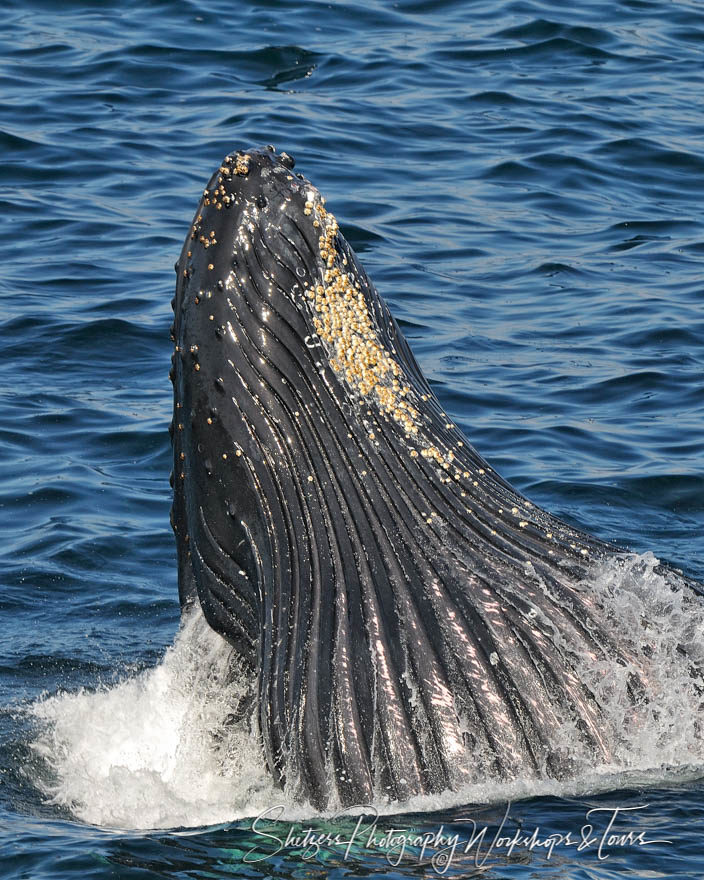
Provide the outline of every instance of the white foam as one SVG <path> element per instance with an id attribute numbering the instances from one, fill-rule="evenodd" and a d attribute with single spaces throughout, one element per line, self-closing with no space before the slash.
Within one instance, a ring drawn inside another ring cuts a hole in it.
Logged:
<path id="1" fill-rule="evenodd" d="M 54 782 L 44 791 L 52 803 L 67 806 L 77 818 L 92 824 L 125 828 L 152 828 L 216 824 L 250 814 L 277 801 L 275 792 L 261 756 L 259 746 L 246 721 L 237 725 L 226 722 L 242 694 L 242 687 L 231 674 L 231 652 L 225 641 L 208 627 L 199 609 L 187 619 L 160 665 L 110 688 L 55 696 L 35 704 L 34 715 L 44 723 L 42 733 L 33 745 L 53 769 Z"/>
<path id="2" fill-rule="evenodd" d="M 67 806 L 77 818 L 96 825 L 137 829 L 208 825 L 255 816 L 275 805 L 284 805 L 283 817 L 292 820 L 314 815 L 314 809 L 292 802 L 272 785 L 257 740 L 247 723 L 226 723 L 242 693 L 242 686 L 231 674 L 231 650 L 207 625 L 198 609 L 187 620 L 160 665 L 111 688 L 50 697 L 32 708 L 43 729 L 34 745 L 50 767 L 54 782 L 44 790 L 53 803 Z M 536 778 L 535 772 L 509 782 L 476 778 L 459 791 L 415 798 L 406 804 L 374 803 L 379 813 L 442 809 L 461 804 L 495 802 L 540 794 L 571 795 L 637 784 L 648 784 L 700 777 L 704 771 L 703 705 L 704 603 L 675 575 L 656 572 L 657 560 L 648 554 L 611 560 L 597 569 L 584 587 L 599 608 L 601 625 L 614 633 L 633 662 L 628 666 L 584 656 L 580 677 L 599 696 L 605 721 L 604 734 L 610 749 L 609 761 L 595 765 L 593 755 L 577 747 L 571 722 L 555 733 L 555 749 L 566 751 L 575 764 L 569 779 Z M 626 687 L 634 670 L 646 684 L 635 704 Z"/>

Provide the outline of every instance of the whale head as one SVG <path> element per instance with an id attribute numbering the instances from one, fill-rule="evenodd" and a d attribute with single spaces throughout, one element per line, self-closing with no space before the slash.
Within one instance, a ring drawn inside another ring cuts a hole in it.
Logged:
<path id="1" fill-rule="evenodd" d="M 204 191 L 178 261 L 174 313 L 173 526 L 177 539 L 181 604 L 199 603 L 210 625 L 232 644 L 251 686 L 256 723 L 267 765 L 279 784 L 315 804 L 368 802 L 376 795 L 396 800 L 458 786 L 489 774 L 503 777 L 565 766 L 551 734 L 562 725 L 573 724 L 585 751 L 604 756 L 611 751 L 597 696 L 579 684 L 575 657 L 621 658 L 619 646 L 599 624 L 598 612 L 582 584 L 591 564 L 614 550 L 536 508 L 494 472 L 443 410 L 424 378 L 399 328 L 351 250 L 316 187 L 296 172 L 291 157 L 266 149 L 235 152 L 225 158 Z"/>

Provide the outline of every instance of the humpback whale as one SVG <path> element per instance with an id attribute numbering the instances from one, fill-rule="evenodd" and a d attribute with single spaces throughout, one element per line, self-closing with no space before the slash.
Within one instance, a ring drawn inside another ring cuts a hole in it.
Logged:
<path id="1" fill-rule="evenodd" d="M 380 795 L 393 801 L 459 787 L 471 778 L 568 773 L 570 756 L 564 742 L 607 761 L 613 748 L 598 687 L 579 674 L 585 661 L 621 668 L 630 700 L 643 693 L 647 670 L 631 644 L 621 640 L 589 588 L 589 574 L 600 561 L 621 558 L 619 549 L 582 532 L 534 505 L 493 470 L 442 409 L 387 306 L 369 280 L 318 190 L 295 170 L 291 156 L 265 148 L 228 154 L 205 188 L 176 267 L 171 380 L 174 385 L 172 526 L 177 540 L 180 602 L 185 609 L 198 602 L 209 624 L 231 644 L 250 694 L 232 713 L 254 723 L 268 769 L 281 788 L 315 805 L 365 803 Z"/>

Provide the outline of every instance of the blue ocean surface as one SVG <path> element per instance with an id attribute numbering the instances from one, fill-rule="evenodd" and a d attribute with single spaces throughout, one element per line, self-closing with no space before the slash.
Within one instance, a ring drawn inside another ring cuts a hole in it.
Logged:
<path id="1" fill-rule="evenodd" d="M 631 740 L 618 763 L 560 787 L 486 784 L 467 795 L 402 806 L 374 805 L 365 816 L 318 817 L 283 801 L 270 783 L 254 744 L 219 741 L 220 721 L 229 710 L 215 669 L 223 647 L 197 618 L 180 631 L 174 542 L 169 524 L 171 387 L 168 380 L 173 267 L 207 178 L 230 150 L 271 143 L 296 157 L 296 167 L 316 184 L 397 319 L 443 405 L 489 462 L 532 501 L 586 530 L 633 552 L 640 591 L 657 594 L 656 557 L 704 582 L 704 8 L 692 0 L 585 0 L 580 5 L 530 0 L 323 2 L 303 0 L 104 3 L 6 0 L 0 34 L 0 228 L 2 236 L 0 351 L 0 877 L 37 880 L 85 878 L 342 877 L 699 877 L 704 875 L 704 708 L 678 698 L 688 686 L 685 664 L 661 670 L 662 704 L 638 742 Z M 704 643 L 704 627 L 671 599 L 657 621 L 663 644 Z M 633 594 L 622 594 L 625 621 Z"/>

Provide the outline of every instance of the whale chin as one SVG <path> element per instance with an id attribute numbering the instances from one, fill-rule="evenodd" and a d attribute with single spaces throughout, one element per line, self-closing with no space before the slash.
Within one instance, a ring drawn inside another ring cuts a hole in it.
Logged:
<path id="1" fill-rule="evenodd" d="M 209 624 L 235 647 L 242 674 L 251 680 L 251 710 L 270 773 L 289 792 L 316 805 L 366 803 L 379 796 L 394 801 L 455 788 L 477 779 L 568 774 L 570 761 L 557 732 L 569 729 L 574 747 L 608 762 L 613 746 L 599 694 L 580 674 L 585 661 L 625 668 L 628 697 L 637 702 L 647 685 L 645 668 L 629 644 L 619 639 L 588 584 L 593 565 L 620 552 L 538 509 L 500 477 L 461 434 L 433 394 L 393 317 L 367 277 L 314 185 L 294 172 L 292 158 L 266 149 L 230 154 L 208 182 L 177 264 L 173 370 L 174 531 L 177 539 L 181 603 L 199 602 Z"/>

